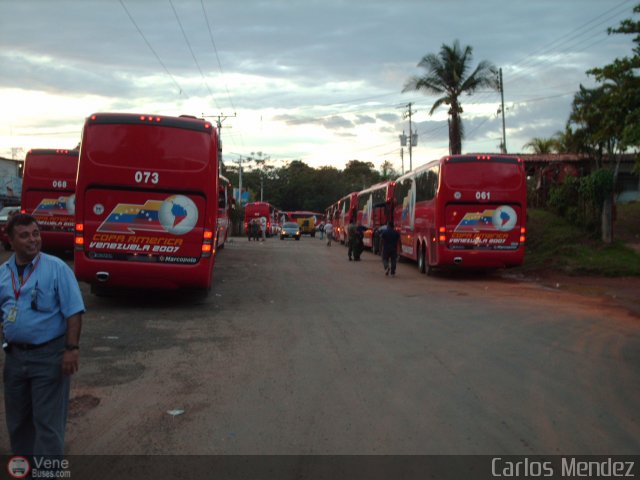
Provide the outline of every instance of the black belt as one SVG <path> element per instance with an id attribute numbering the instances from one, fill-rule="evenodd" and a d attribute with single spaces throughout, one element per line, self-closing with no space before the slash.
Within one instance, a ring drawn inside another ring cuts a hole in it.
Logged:
<path id="1" fill-rule="evenodd" d="M 37 344 L 22 343 L 8 342 L 9 347 L 13 347 L 17 348 L 21 350 L 33 350 L 41 348 L 46 346 L 64 337 L 64 335 L 60 336 L 43 343 Z"/>

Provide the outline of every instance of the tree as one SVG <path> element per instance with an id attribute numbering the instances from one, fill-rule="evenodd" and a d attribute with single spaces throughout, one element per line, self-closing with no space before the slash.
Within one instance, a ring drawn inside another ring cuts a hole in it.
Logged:
<path id="1" fill-rule="evenodd" d="M 439 54 L 426 54 L 417 65 L 427 71 L 423 77 L 414 76 L 407 81 L 402 91 L 422 91 L 433 94 L 441 95 L 434 103 L 429 113 L 431 115 L 443 104 L 450 106 L 448 113 L 449 117 L 449 135 L 450 153 L 455 154 L 460 154 L 462 150 L 463 128 L 461 117 L 463 110 L 458 98 L 464 93 L 471 95 L 480 88 L 487 87 L 499 90 L 497 70 L 489 61 L 481 61 L 475 69 L 470 73 L 472 58 L 472 47 L 468 46 L 462 49 L 457 39 L 452 46 L 442 45 Z"/>
<path id="2" fill-rule="evenodd" d="M 347 164 L 344 170 L 344 174 L 346 185 L 350 190 L 348 191 L 359 191 L 380 181 L 379 173 L 374 168 L 374 164 L 370 162 L 364 162 L 357 160 L 350 160 Z"/>
<path id="3" fill-rule="evenodd" d="M 545 138 L 535 137 L 527 143 L 523 145 L 523 148 L 532 148 L 535 154 L 547 154 L 552 153 L 555 149 L 556 145 L 556 141 L 552 138 Z"/>
<path id="4" fill-rule="evenodd" d="M 608 29 L 609 34 L 635 34 L 633 53 L 633 57 L 616 58 L 611 64 L 587 71 L 588 75 L 593 75 L 599 86 L 590 90 L 580 85 L 580 91 L 575 95 L 570 119 L 577 127 L 576 133 L 601 156 L 605 153 L 616 160 L 611 179 L 611 185 L 601 185 L 608 192 L 612 192 L 616 182 L 622 154 L 629 148 L 638 148 L 640 144 L 640 80 L 636 74 L 640 66 L 640 22 L 628 19 L 623 21 L 617 29 Z M 607 195 L 602 210 L 602 239 L 607 243 L 612 241 L 612 202 L 611 195 Z M 640 4 L 633 8 L 634 13 L 640 13 Z"/>
<path id="5" fill-rule="evenodd" d="M 393 180 L 399 176 L 398 172 L 394 169 L 392 161 L 386 160 L 381 164 L 381 180 Z"/>
<path id="6" fill-rule="evenodd" d="M 554 134 L 553 139 L 555 143 L 554 149 L 555 149 L 557 153 L 574 153 L 582 151 L 582 145 L 579 138 L 574 134 L 569 125 L 567 125 L 564 131 L 559 131 Z"/>

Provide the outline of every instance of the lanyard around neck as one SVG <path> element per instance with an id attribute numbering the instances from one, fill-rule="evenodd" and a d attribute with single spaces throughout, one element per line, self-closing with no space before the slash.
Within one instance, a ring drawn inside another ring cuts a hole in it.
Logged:
<path id="1" fill-rule="evenodd" d="M 36 260 L 33 265 L 33 267 L 25 279 L 21 282 L 19 287 L 16 286 L 17 284 L 14 273 L 12 269 L 10 269 L 12 280 L 12 286 L 16 301 L 18 301 L 21 293 L 21 289 L 23 285 L 27 283 L 28 280 L 35 270 L 38 265 L 40 258 L 41 258 L 39 254 Z"/>

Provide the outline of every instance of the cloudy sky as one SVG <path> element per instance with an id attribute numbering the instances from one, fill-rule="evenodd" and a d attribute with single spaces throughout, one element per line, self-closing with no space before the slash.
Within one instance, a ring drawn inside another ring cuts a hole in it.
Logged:
<path id="1" fill-rule="evenodd" d="M 299 158 L 315 168 L 326 164 L 341 168 L 351 159 L 373 162 L 377 169 L 387 159 L 401 171 L 399 134 L 409 131 L 408 119 L 402 116 L 412 102 L 414 127 L 420 137 L 413 153 L 413 167 L 449 152 L 445 108 L 428 115 L 436 96 L 400 92 L 409 77 L 422 73 L 416 65 L 425 54 L 438 52 L 443 44 L 459 43 L 473 47 L 473 64 L 486 59 L 504 71 L 507 150 L 519 153 L 532 137 L 547 137 L 564 128 L 574 94 L 580 85 L 594 85 L 585 71 L 631 53 L 631 39 L 623 35 L 607 35 L 607 27 L 616 27 L 622 19 L 631 18 L 636 0 L 81 0 L 0 0 L 0 156 L 21 159 L 29 148 L 72 148 L 78 143 L 84 119 L 93 112 L 110 111 L 176 115 L 227 115 L 222 132 L 226 162 L 261 151 L 276 165 Z M 497 152 L 502 134 L 499 92 L 484 91 L 462 99 L 466 134 L 464 152 Z M 405 150 L 405 170 L 410 161 Z"/>

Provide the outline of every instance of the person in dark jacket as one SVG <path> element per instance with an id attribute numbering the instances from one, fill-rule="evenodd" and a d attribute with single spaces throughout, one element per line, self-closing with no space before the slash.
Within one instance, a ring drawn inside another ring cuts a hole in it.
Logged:
<path id="1" fill-rule="evenodd" d="M 352 218 L 346 228 L 346 239 L 348 250 L 348 260 L 351 261 L 354 254 L 354 251 L 356 247 L 357 239 L 357 228 L 355 222 L 355 218 Z"/>
<path id="2" fill-rule="evenodd" d="M 361 225 L 356 226 L 355 240 L 353 250 L 353 256 L 355 261 L 360 261 L 360 257 L 364 249 L 364 244 L 363 242 L 365 227 Z"/>
<path id="3" fill-rule="evenodd" d="M 380 233 L 380 237 L 382 245 L 382 259 L 385 275 L 395 276 L 396 268 L 398 244 L 400 237 L 399 233 L 395 230 L 393 222 L 389 221 L 387 224 L 386 228 L 382 229 Z"/>

